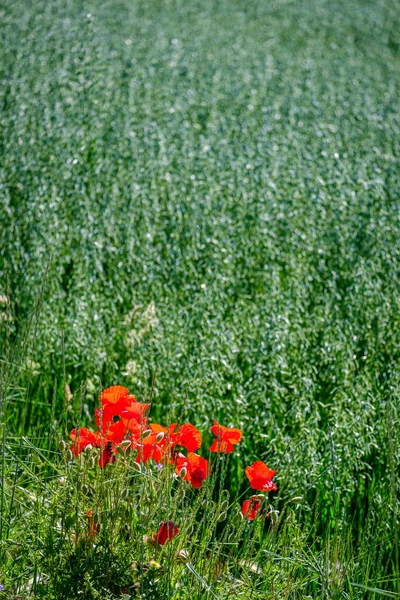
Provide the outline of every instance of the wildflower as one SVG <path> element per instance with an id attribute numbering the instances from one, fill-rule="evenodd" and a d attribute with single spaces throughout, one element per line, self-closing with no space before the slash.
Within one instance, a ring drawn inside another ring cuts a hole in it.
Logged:
<path id="1" fill-rule="evenodd" d="M 103 406 L 110 404 L 114 405 L 119 403 L 122 400 L 129 398 L 129 401 L 135 401 L 135 396 L 129 396 L 129 390 L 123 386 L 111 386 L 102 392 L 100 397 Z"/>
<path id="2" fill-rule="evenodd" d="M 208 461 L 202 457 L 194 453 L 189 453 L 187 458 L 182 454 L 178 454 L 176 462 L 176 473 L 180 476 L 189 481 L 195 488 L 199 488 L 208 475 Z"/>
<path id="3" fill-rule="evenodd" d="M 194 452 L 199 449 L 201 445 L 202 437 L 200 431 L 194 426 L 190 424 L 185 424 L 180 426 L 176 435 L 174 439 L 174 444 L 183 446 L 185 448 L 190 452 Z"/>
<path id="4" fill-rule="evenodd" d="M 166 428 L 158 424 L 151 424 L 148 435 L 135 443 L 133 442 L 134 446 L 139 450 L 136 458 L 136 462 L 147 462 L 151 457 L 157 463 L 161 463 L 170 448 L 170 442 L 171 436 L 177 424 L 173 424 Z"/>
<path id="5" fill-rule="evenodd" d="M 225 427 L 221 425 L 215 420 L 214 424 L 211 428 L 211 431 L 216 435 L 216 439 L 210 448 L 210 452 L 220 452 L 229 453 L 234 450 L 234 445 L 240 442 L 242 436 L 242 432 L 240 429 L 232 428 Z"/>
<path id="6" fill-rule="evenodd" d="M 253 496 L 249 499 L 245 500 L 242 506 L 242 514 L 248 519 L 252 521 L 256 518 L 258 512 L 261 506 L 261 503 L 257 496 Z"/>
<path id="7" fill-rule="evenodd" d="M 97 427 L 101 427 L 103 432 L 107 431 L 110 424 L 114 422 L 114 417 L 120 417 L 129 428 L 140 425 L 144 430 L 147 427 L 145 413 L 150 404 L 143 404 L 136 402 L 135 395 L 129 395 L 128 389 L 123 386 L 113 386 L 103 391 L 100 397 L 103 408 L 95 410 Z"/>
<path id="8" fill-rule="evenodd" d="M 115 462 L 115 455 L 118 451 L 118 447 L 122 448 L 122 452 L 126 452 L 126 447 L 121 445 L 125 440 L 125 438 L 128 433 L 126 424 L 121 420 L 109 425 L 107 431 L 101 434 L 97 442 L 101 449 L 100 448 L 99 467 L 104 468 L 109 462 Z"/>
<path id="9" fill-rule="evenodd" d="M 120 444 L 128 433 L 127 425 L 121 420 L 111 424 L 106 432 L 105 437 L 107 442 L 111 441 L 115 444 Z"/>
<path id="10" fill-rule="evenodd" d="M 251 488 L 256 490 L 265 491 L 275 491 L 278 489 L 276 485 L 272 480 L 276 473 L 276 470 L 269 469 L 265 463 L 261 461 L 256 461 L 250 466 L 245 469 L 246 476 L 249 480 Z"/>
<path id="11" fill-rule="evenodd" d="M 153 534 L 153 538 L 158 545 L 162 546 L 169 540 L 171 540 L 178 535 L 179 530 L 178 526 L 171 521 L 163 521 L 160 525 L 157 534 Z"/>
<path id="12" fill-rule="evenodd" d="M 105 468 L 105 466 L 111 462 L 115 462 L 116 458 L 114 454 L 114 448 L 112 442 L 107 442 L 106 446 L 102 448 L 101 447 L 99 458 L 99 463 L 100 468 Z"/>
<path id="13" fill-rule="evenodd" d="M 78 456 L 82 452 L 86 446 L 91 445 L 97 445 L 97 435 L 85 427 L 82 427 L 77 430 L 75 429 L 71 430 L 70 439 L 74 442 L 70 447 L 71 452 L 73 452 L 74 456 Z"/>
<path id="14" fill-rule="evenodd" d="M 89 509 L 86 514 L 86 515 L 88 522 L 88 536 L 93 538 L 96 534 L 97 529 L 97 525 L 94 520 L 92 513 L 93 512 Z"/>
<path id="15" fill-rule="evenodd" d="M 150 424 L 150 433 L 137 444 L 138 452 L 136 459 L 137 462 L 147 462 L 150 458 L 154 459 L 156 463 L 160 463 L 164 459 L 170 448 L 170 443 L 176 424 L 172 424 L 168 427 L 164 427 L 158 424 Z"/>
<path id="16" fill-rule="evenodd" d="M 131 422 L 142 425 L 143 430 L 147 427 L 146 420 L 145 411 L 150 407 L 150 403 L 139 403 L 135 401 L 135 402 L 128 404 L 121 409 L 120 414 L 121 418 L 127 422 Z"/>

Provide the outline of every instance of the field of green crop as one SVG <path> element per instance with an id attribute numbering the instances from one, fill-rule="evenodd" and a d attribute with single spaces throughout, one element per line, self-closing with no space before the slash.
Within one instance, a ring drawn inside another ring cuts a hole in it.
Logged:
<path id="1" fill-rule="evenodd" d="M 91 427 L 101 388 L 123 384 L 143 402 L 152 400 L 151 417 L 166 423 L 182 419 L 203 430 L 207 444 L 213 419 L 244 430 L 243 442 L 226 468 L 231 493 L 245 492 L 244 467 L 259 458 L 277 469 L 275 507 L 280 510 L 294 497 L 302 499 L 288 518 L 303 549 L 326 556 L 339 538 L 354 566 L 354 576 L 343 575 L 339 586 L 329 587 L 331 567 L 325 562 L 325 584 L 304 575 L 304 587 L 292 588 L 289 524 L 284 543 L 272 550 L 287 562 L 286 580 L 266 572 L 262 592 L 255 586 L 246 599 L 400 597 L 400 271 L 399 152 L 400 12 L 397 0 L 35 0 L 3 0 L 0 4 L 2 47 L 0 53 L 0 387 L 2 444 L 0 574 L 10 584 L 9 598 L 70 598 L 66 592 L 37 584 L 40 559 L 26 556 L 39 547 L 48 524 L 41 509 L 36 471 L 58 460 L 57 442 L 78 424 Z M 201 588 L 191 598 L 240 598 L 239 592 Z M 187 598 L 169 587 L 157 592 L 140 592 L 139 598 Z M 16 500 L 24 489 L 38 500 L 27 516 Z M 74 598 L 123 598 L 115 592 L 87 589 Z M 29 549 L 19 552 L 25 531 L 29 530 Z"/>

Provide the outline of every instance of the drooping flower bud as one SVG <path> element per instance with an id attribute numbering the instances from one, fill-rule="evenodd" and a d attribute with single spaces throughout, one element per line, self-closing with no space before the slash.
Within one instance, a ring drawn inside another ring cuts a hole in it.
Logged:
<path id="1" fill-rule="evenodd" d="M 123 445 L 119 445 L 118 447 L 117 445 L 117 450 L 118 454 L 122 455 L 120 456 L 125 456 L 125 449 L 121 446 Z"/>

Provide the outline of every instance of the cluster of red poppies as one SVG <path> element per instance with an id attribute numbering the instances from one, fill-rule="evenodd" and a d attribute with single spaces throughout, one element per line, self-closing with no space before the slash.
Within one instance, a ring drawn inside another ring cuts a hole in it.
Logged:
<path id="1" fill-rule="evenodd" d="M 150 405 L 137 402 L 134 395 L 130 395 L 128 389 L 122 386 L 113 386 L 103 391 L 100 397 L 101 405 L 95 412 L 97 431 L 93 432 L 84 427 L 72 430 L 70 435 L 72 442 L 70 449 L 76 457 L 86 448 L 95 447 L 100 449 L 99 465 L 102 469 L 109 463 L 115 462 L 117 452 L 136 451 L 136 463 L 146 463 L 152 459 L 156 464 L 168 463 L 174 465 L 178 476 L 190 482 L 193 487 L 199 488 L 210 473 L 208 460 L 195 452 L 201 447 L 202 436 L 199 430 L 191 424 L 184 424 L 179 426 L 175 423 L 165 427 L 154 423 L 148 424 L 146 412 Z M 267 492 L 277 490 L 276 484 L 272 480 L 277 471 L 269 469 L 263 461 L 257 461 L 246 468 L 245 472 L 252 489 Z M 230 453 L 243 436 L 240 429 L 224 427 L 215 420 L 211 430 L 216 437 L 209 450 L 216 453 Z M 250 520 L 255 519 L 262 504 L 257 496 L 253 496 L 245 501 L 242 508 L 243 515 Z M 171 532 L 169 526 L 166 539 L 170 539 Z M 157 542 L 162 545 L 164 533 Z M 187 450 L 186 456 L 181 450 Z"/>

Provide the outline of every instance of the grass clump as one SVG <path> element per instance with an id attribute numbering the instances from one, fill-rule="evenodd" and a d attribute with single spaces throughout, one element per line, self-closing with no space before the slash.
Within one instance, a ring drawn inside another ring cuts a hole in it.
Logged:
<path id="1" fill-rule="evenodd" d="M 103 391 L 97 415 L 100 429 L 96 432 L 81 428 L 72 430 L 70 447 L 61 439 L 58 451 L 41 451 L 25 438 L 15 447 L 9 443 L 2 451 L 16 470 L 4 472 L 2 521 L 3 525 L 2 563 L 7 575 L 3 580 L 9 597 L 110 599 L 213 598 L 228 599 L 234 595 L 242 599 L 290 598 L 363 598 L 385 571 L 391 553 L 376 538 L 383 533 L 383 527 L 375 522 L 369 532 L 374 535 L 374 546 L 355 548 L 351 527 L 342 521 L 324 545 L 310 544 L 302 525 L 304 498 L 297 497 L 285 502 L 278 511 L 279 499 L 270 497 L 279 489 L 272 479 L 276 473 L 259 460 L 245 470 L 250 486 L 239 498 L 229 492 L 228 461 L 237 459 L 234 450 L 240 439 L 241 430 L 213 425 L 215 437 L 207 459 L 197 454 L 201 440 L 201 433 L 190 424 L 163 426 L 148 422 L 144 412 L 150 406 L 137 403 L 123 386 L 115 386 Z M 396 593 L 375 588 L 375 592 L 395 597 Z M 373 555 L 376 562 L 365 567 Z M 231 446 L 225 442 L 229 438 L 236 441 Z M 123 394 L 124 400 L 110 403 Z"/>

